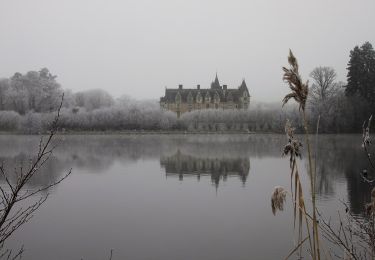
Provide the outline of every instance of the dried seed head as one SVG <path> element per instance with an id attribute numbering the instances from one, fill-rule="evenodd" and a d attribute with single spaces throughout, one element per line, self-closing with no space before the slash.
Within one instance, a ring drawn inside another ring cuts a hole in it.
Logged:
<path id="1" fill-rule="evenodd" d="M 300 75 L 298 69 L 298 64 L 297 60 L 293 54 L 291 50 L 290 49 L 288 58 L 288 62 L 290 66 L 289 68 L 284 67 L 282 68 L 284 72 L 283 79 L 286 83 L 287 82 L 292 92 L 285 96 L 282 102 L 283 102 L 283 106 L 291 99 L 293 98 L 298 104 L 299 102 L 299 109 L 305 110 L 305 107 L 308 94 L 308 81 L 304 83 L 303 83 Z"/>
<path id="2" fill-rule="evenodd" d="M 293 139 L 294 135 L 294 132 L 295 128 L 293 128 L 288 118 L 285 125 L 285 132 L 288 138 L 289 138 Z"/>
<path id="3" fill-rule="evenodd" d="M 286 132 L 288 142 L 284 147 L 282 155 L 285 156 L 289 155 L 291 167 L 292 167 L 292 163 L 296 156 L 297 157 L 302 157 L 301 150 L 302 144 L 299 140 L 294 137 L 294 129 L 291 125 L 290 121 L 288 119 L 285 126 L 285 134 Z"/>
<path id="4" fill-rule="evenodd" d="M 282 187 L 278 186 L 276 186 L 271 197 L 271 201 L 272 211 L 274 215 L 276 214 L 277 210 L 283 211 L 284 205 L 286 198 L 287 191 Z"/>

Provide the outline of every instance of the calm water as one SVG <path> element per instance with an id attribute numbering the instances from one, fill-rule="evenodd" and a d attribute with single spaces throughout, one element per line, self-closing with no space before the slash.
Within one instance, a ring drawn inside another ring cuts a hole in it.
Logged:
<path id="1" fill-rule="evenodd" d="M 285 141 L 285 135 L 179 135 L 165 136 L 149 135 L 145 136 L 60 136 L 61 142 L 53 157 L 43 170 L 38 178 L 33 179 L 32 186 L 37 187 L 59 178 L 72 166 L 73 174 L 60 185 L 49 191 L 50 197 L 33 219 L 19 230 L 7 245 L 14 248 L 24 245 L 25 249 L 24 259 L 108 259 L 111 248 L 114 253 L 113 259 L 279 259 L 285 257 L 293 246 L 291 201 L 286 204 L 286 211 L 272 215 L 270 197 L 274 187 L 280 185 L 290 189 L 289 161 L 280 155 Z M 321 136 L 318 143 L 318 206 L 327 215 L 335 216 L 338 209 L 342 208 L 339 200 L 347 201 L 354 212 L 361 215 L 364 202 L 369 200 L 369 187 L 362 182 L 358 172 L 368 165 L 360 146 L 361 135 Z M 26 161 L 36 149 L 38 136 L 0 136 L 0 158 L 9 168 Z M 302 160 L 298 165 L 303 171 L 307 165 Z M 308 191 L 307 180 L 303 178 L 306 195 Z"/>

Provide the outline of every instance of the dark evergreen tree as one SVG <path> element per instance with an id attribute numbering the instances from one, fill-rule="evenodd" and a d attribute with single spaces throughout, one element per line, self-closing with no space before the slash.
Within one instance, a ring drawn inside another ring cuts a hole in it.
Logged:
<path id="1" fill-rule="evenodd" d="M 350 53 L 350 60 L 348 64 L 347 84 L 345 92 L 348 97 L 352 97 L 358 95 L 369 103 L 373 108 L 375 104 L 375 52 L 372 46 L 369 42 L 365 42 L 361 47 L 356 46 Z"/>

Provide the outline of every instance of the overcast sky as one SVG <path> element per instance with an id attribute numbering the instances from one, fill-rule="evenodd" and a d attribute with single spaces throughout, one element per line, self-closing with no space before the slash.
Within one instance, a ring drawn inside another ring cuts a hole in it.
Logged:
<path id="1" fill-rule="evenodd" d="M 0 0 L 0 77 L 10 77 L 17 71 L 22 73 L 46 67 L 57 76 L 63 87 L 76 91 L 94 88 L 103 88 L 116 97 L 124 94 L 140 99 L 157 99 L 164 94 L 165 87 L 173 88 L 182 83 L 186 87 L 194 87 L 199 83 L 203 88 L 209 86 L 217 70 L 220 83 L 236 88 L 244 77 L 254 100 L 263 101 L 279 101 L 288 90 L 281 80 L 282 75 L 281 66 L 286 65 L 289 47 L 293 50 L 299 61 L 305 79 L 315 66 L 333 66 L 337 71 L 339 79 L 345 81 L 350 49 L 369 40 L 375 46 L 375 0 L 318 0 L 310 1 L 296 0 L 250 1 L 230 0 L 226 1 L 194 0 L 117 0 Z"/>

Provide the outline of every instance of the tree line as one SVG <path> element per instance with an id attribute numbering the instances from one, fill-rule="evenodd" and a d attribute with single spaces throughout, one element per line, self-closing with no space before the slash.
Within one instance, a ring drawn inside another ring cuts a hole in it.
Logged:
<path id="1" fill-rule="evenodd" d="M 375 51 L 370 43 L 367 42 L 360 46 L 357 46 L 351 51 L 347 69 L 347 83 L 339 82 L 336 81 L 337 76 L 335 70 L 330 67 L 318 67 L 313 70 L 310 75 L 313 82 L 310 88 L 308 107 L 312 123 L 316 124 L 320 115 L 320 128 L 323 132 L 336 133 L 340 133 L 344 132 L 348 133 L 357 132 L 362 129 L 361 125 L 369 116 L 375 112 Z"/>
<path id="2" fill-rule="evenodd" d="M 133 100 L 125 96 L 116 99 L 103 90 L 97 89 L 78 92 L 74 93 L 63 89 L 57 80 L 57 76 L 53 75 L 46 67 L 38 71 L 30 71 L 25 74 L 15 73 L 12 77 L 0 79 L 0 131 L 14 131 L 26 133 L 39 133 L 47 130 L 52 117 L 51 112 L 56 110 L 63 92 L 64 100 L 61 110 L 60 130 L 71 131 L 85 131 L 158 130 L 208 131 L 233 130 L 261 132 L 283 132 L 286 119 L 289 119 L 298 130 L 302 130 L 302 126 L 299 120 L 299 111 L 297 107 L 291 106 L 281 109 L 281 104 L 251 103 L 249 110 L 244 111 L 234 110 L 204 110 L 185 113 L 179 118 L 172 112 L 161 110 L 157 101 L 141 101 Z M 338 82 L 335 68 L 323 66 L 317 67 L 309 74 L 312 81 L 310 85 L 306 110 L 313 126 L 317 124 L 319 118 L 319 132 L 324 133 L 350 133 L 360 131 L 362 122 L 371 114 L 375 113 L 375 51 L 370 43 L 366 42 L 350 51 L 347 73 L 347 82 Z"/>

